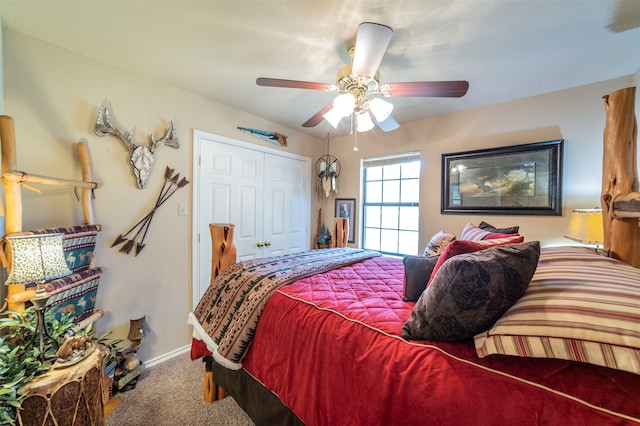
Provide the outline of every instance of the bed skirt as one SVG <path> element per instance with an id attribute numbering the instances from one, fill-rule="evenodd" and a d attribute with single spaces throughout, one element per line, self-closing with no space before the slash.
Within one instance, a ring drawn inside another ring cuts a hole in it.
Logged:
<path id="1" fill-rule="evenodd" d="M 267 389 L 244 369 L 234 370 L 228 369 L 213 361 L 213 376 L 216 384 L 220 386 L 227 392 L 258 426 L 265 425 L 300 426 L 305 425 L 288 407 L 284 405 L 276 395 Z"/>

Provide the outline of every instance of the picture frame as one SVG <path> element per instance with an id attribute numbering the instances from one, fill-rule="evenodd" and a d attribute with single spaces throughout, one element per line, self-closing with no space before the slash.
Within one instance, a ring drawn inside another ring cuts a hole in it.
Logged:
<path id="1" fill-rule="evenodd" d="M 562 216 L 562 181 L 563 139 L 549 141 L 446 154 L 442 154 L 442 179 L 441 214 L 480 214 L 543 215 Z"/>
<path id="2" fill-rule="evenodd" d="M 349 218 L 349 224 L 348 243 L 355 243 L 355 222 L 356 202 L 355 198 L 335 198 L 335 218 Z"/>

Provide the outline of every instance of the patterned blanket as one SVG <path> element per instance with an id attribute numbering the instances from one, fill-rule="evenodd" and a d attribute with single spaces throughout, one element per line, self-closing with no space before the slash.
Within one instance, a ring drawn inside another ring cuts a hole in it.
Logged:
<path id="1" fill-rule="evenodd" d="M 193 327 L 193 337 L 202 340 L 213 354 L 214 359 L 220 364 L 234 370 L 241 368 L 241 362 L 251 342 L 260 316 L 270 296 L 280 287 L 306 277 L 380 255 L 380 253 L 368 250 L 347 248 L 330 249 L 309 251 L 297 254 L 250 260 L 234 264 L 217 277 L 204 294 L 193 313 L 189 314 L 189 322 Z"/>

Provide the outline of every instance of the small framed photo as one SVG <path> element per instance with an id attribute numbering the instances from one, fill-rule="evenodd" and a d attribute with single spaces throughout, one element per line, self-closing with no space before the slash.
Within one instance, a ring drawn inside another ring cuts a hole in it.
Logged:
<path id="1" fill-rule="evenodd" d="M 355 243 L 355 202 L 355 198 L 335 198 L 335 218 L 349 218 L 349 228 L 348 243 Z"/>

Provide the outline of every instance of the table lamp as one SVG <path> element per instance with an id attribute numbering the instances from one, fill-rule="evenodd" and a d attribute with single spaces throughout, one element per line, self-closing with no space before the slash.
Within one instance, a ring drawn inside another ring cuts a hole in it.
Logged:
<path id="1" fill-rule="evenodd" d="M 572 213 L 565 237 L 583 244 L 590 245 L 595 245 L 597 249 L 599 245 L 603 243 L 603 223 L 602 210 L 597 207 L 592 209 L 574 209 Z"/>
<path id="2" fill-rule="evenodd" d="M 35 295 L 30 300 L 36 309 L 37 317 L 36 333 L 25 347 L 30 347 L 38 336 L 40 361 L 46 361 L 44 346 L 45 338 L 51 339 L 54 345 L 58 349 L 58 342 L 48 333 L 44 316 L 49 295 L 43 286 L 47 281 L 71 274 L 64 257 L 63 246 L 63 234 L 57 234 L 34 234 L 5 237 L 9 246 L 10 270 L 6 285 L 19 285 L 37 284 Z"/>

